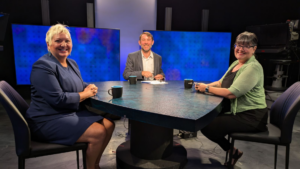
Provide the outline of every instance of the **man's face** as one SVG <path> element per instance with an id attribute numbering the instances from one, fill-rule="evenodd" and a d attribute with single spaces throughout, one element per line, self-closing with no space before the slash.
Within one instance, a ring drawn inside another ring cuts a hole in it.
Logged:
<path id="1" fill-rule="evenodd" d="M 150 37 L 149 37 L 145 34 L 144 33 L 141 37 L 140 41 L 139 39 L 139 44 L 144 52 L 146 52 L 150 51 L 153 44 L 154 44 L 154 40 Z"/>

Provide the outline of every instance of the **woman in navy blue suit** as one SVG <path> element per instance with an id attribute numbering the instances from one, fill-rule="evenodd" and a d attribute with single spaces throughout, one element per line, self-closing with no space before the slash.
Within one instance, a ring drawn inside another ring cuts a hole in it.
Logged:
<path id="1" fill-rule="evenodd" d="M 71 53 L 72 49 L 72 40 L 68 29 L 63 24 L 58 24 L 51 27 L 46 34 L 46 41 L 49 53 L 43 56 L 33 64 L 30 80 L 31 80 L 31 95 L 32 101 L 26 115 L 26 117 L 34 139 L 47 142 L 60 144 L 71 145 L 77 142 L 88 142 L 87 157 L 87 169 L 99 169 L 100 158 L 112 135 L 114 128 L 114 123 L 106 119 L 101 116 L 88 111 L 80 102 L 88 98 L 96 95 L 98 88 L 93 84 L 88 84 L 83 81 L 78 66 L 74 60 L 67 58 Z"/>

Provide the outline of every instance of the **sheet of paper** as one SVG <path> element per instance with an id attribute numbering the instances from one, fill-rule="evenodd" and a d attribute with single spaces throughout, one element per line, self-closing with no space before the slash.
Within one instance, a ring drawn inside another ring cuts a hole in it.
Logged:
<path id="1" fill-rule="evenodd" d="M 163 81 L 162 82 L 158 81 L 141 81 L 142 83 L 155 84 L 169 84 L 167 82 Z"/>

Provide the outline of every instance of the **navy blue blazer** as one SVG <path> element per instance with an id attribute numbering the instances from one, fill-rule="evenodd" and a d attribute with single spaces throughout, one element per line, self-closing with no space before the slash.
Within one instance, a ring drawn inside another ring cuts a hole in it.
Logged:
<path id="1" fill-rule="evenodd" d="M 79 92 L 82 92 L 88 84 L 83 81 L 77 64 L 74 60 L 67 58 L 68 67 L 69 65 L 81 80 L 82 84 L 72 84 L 72 80 L 64 73 L 65 69 L 53 55 L 49 53 L 50 54 L 46 54 L 40 58 L 33 64 L 30 78 L 31 84 L 31 103 L 29 108 L 25 116 L 29 123 L 34 124 L 55 119 L 74 114 L 75 112 L 79 110 L 80 100 Z"/>

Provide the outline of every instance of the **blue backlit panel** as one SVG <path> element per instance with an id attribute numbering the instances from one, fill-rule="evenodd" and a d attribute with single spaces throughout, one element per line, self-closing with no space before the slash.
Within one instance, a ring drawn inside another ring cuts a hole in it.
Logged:
<path id="1" fill-rule="evenodd" d="M 200 32 L 191 32 L 169 31 L 148 31 L 153 35 L 154 39 L 154 44 L 151 49 L 156 53 L 162 56 L 162 68 L 166 76 L 166 80 L 177 80 L 192 79 L 195 81 L 214 81 L 218 80 L 223 76 L 229 65 L 229 61 L 231 45 L 231 33 Z"/>
<path id="2" fill-rule="evenodd" d="M 75 60 L 79 67 L 82 77 L 85 82 L 106 81 L 118 81 L 120 78 L 120 30 L 110 29 L 80 28 L 76 27 L 69 27 L 73 44 L 72 52 L 70 58 Z M 18 85 L 26 85 L 30 84 L 30 75 L 33 63 L 46 53 L 48 53 L 47 46 L 45 41 L 46 33 L 50 27 L 48 26 L 24 25 L 12 24 L 13 39 L 15 62 L 16 76 Z"/>

